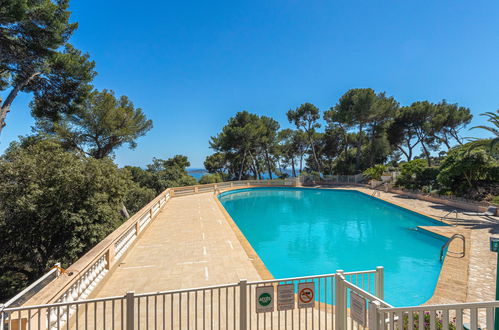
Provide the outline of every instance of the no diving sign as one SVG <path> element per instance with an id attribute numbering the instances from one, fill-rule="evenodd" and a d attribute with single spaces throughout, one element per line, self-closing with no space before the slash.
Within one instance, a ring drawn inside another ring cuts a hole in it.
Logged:
<path id="1" fill-rule="evenodd" d="M 256 287 L 256 312 L 258 313 L 273 312 L 274 310 L 274 287 L 272 286 L 264 286 L 260 287 Z"/>
<path id="2" fill-rule="evenodd" d="M 303 283 L 299 283 L 298 286 L 298 308 L 305 308 L 314 307 L 315 290 L 315 286 L 314 282 L 305 282 Z"/>

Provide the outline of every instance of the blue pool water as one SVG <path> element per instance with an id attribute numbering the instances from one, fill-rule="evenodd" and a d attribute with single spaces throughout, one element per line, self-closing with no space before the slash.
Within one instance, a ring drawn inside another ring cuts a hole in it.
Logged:
<path id="1" fill-rule="evenodd" d="M 439 257 L 440 248 L 445 241 L 438 236 L 414 230 L 416 226 L 427 225 L 442 225 L 442 223 L 356 191 L 321 189 L 281 188 L 251 188 L 226 192 L 218 196 L 221 202 L 275 278 L 279 278 L 334 273 L 338 268 L 346 271 L 371 270 L 378 266 L 385 266 L 385 300 L 396 306 L 418 305 L 423 303 L 432 296 L 441 268 Z"/>

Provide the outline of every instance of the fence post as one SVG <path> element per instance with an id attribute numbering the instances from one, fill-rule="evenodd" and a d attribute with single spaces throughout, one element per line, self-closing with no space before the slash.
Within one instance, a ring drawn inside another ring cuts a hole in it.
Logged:
<path id="1" fill-rule="evenodd" d="M 335 278 L 336 280 L 336 294 L 335 317 L 335 329 L 346 329 L 347 322 L 347 317 L 346 312 L 347 314 L 346 304 L 347 306 L 346 297 L 346 289 L 344 283 L 345 280 L 343 276 L 343 270 L 337 270 Z"/>
<path id="2" fill-rule="evenodd" d="M 384 267 L 382 266 L 378 266 L 376 267 L 375 284 L 375 292 L 376 296 L 382 300 L 384 300 Z"/>
<path id="3" fill-rule="evenodd" d="M 376 330 L 380 329 L 380 317 L 379 309 L 381 305 L 379 301 L 371 301 L 369 302 L 368 311 L 368 324 L 369 330 Z"/>
<path id="4" fill-rule="evenodd" d="M 134 328 L 134 291 L 131 291 L 127 292 L 125 297 L 126 299 L 126 330 L 133 330 Z M 140 323 L 140 318 L 139 321 Z"/>
<path id="5" fill-rule="evenodd" d="M 5 306 L 4 304 L 0 304 L 0 329 L 4 329 L 5 327 L 5 321 L 4 312 Z"/>
<path id="6" fill-rule="evenodd" d="M 240 294 L 239 318 L 240 330 L 246 330 L 247 328 L 247 280 L 245 279 L 241 279 L 239 283 Z"/>

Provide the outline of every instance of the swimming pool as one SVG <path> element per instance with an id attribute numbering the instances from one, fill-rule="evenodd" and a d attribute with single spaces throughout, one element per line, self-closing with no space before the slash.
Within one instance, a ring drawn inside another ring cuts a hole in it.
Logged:
<path id="1" fill-rule="evenodd" d="M 378 266 L 385 266 L 385 301 L 397 306 L 420 305 L 431 297 L 435 288 L 441 268 L 439 257 L 440 248 L 445 241 L 438 236 L 415 230 L 417 226 L 444 225 L 435 220 L 372 197 L 357 191 L 345 190 L 271 187 L 273 188 L 252 188 L 228 191 L 219 195 L 219 200 L 233 219 L 274 277 L 279 278 L 334 273 L 338 268 L 347 271 L 370 270 Z"/>

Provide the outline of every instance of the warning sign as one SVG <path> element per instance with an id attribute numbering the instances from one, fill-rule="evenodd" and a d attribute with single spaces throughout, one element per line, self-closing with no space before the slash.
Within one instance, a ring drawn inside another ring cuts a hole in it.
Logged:
<path id="1" fill-rule="evenodd" d="M 294 285 L 295 284 L 283 284 L 277 286 L 277 310 L 280 311 L 291 310 L 295 308 Z"/>
<path id="2" fill-rule="evenodd" d="M 272 286 L 265 286 L 261 287 L 256 287 L 256 312 L 258 313 L 273 312 L 274 310 L 274 287 Z"/>
<path id="3" fill-rule="evenodd" d="M 364 298 L 352 290 L 350 294 L 350 313 L 351 319 L 357 322 L 359 326 L 366 327 L 366 302 Z"/>
<path id="4" fill-rule="evenodd" d="M 298 308 L 305 308 L 314 307 L 315 290 L 315 286 L 314 282 L 305 282 L 303 283 L 299 283 L 298 286 Z"/>

